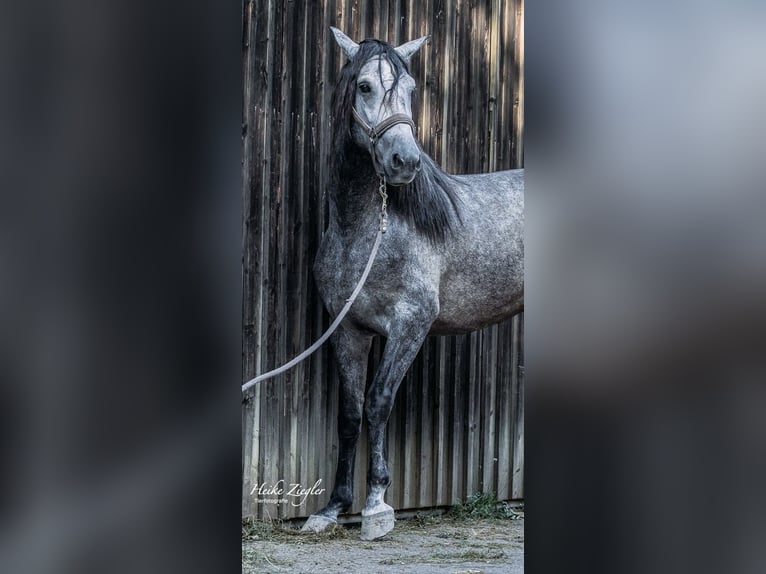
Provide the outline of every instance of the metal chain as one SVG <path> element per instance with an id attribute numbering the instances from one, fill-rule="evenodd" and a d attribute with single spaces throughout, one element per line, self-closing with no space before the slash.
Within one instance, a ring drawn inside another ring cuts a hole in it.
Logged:
<path id="1" fill-rule="evenodd" d="M 382 174 L 380 177 L 379 193 L 382 199 L 381 211 L 380 216 L 380 231 L 385 234 L 387 230 L 388 221 L 387 208 L 387 201 L 388 197 L 386 189 L 386 182 L 385 178 Z"/>

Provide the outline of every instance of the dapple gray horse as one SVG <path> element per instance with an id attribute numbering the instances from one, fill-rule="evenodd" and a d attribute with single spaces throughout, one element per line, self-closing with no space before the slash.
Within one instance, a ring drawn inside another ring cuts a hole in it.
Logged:
<path id="1" fill-rule="evenodd" d="M 464 334 L 510 317 L 523 309 L 523 170 L 455 176 L 444 173 L 416 142 L 411 115 L 411 96 L 416 84 L 408 72 L 409 60 L 429 38 L 424 37 L 396 47 L 376 39 L 356 43 L 337 29 L 331 28 L 347 59 L 334 94 L 333 108 L 335 127 L 329 196 L 329 224 L 318 251 L 313 273 L 328 312 L 336 317 L 358 280 L 370 253 L 381 218 L 381 191 L 389 195 L 388 226 L 366 283 L 332 340 L 340 380 L 338 425 L 339 455 L 335 484 L 328 504 L 304 524 L 304 529 L 319 531 L 336 522 L 337 516 L 352 505 L 354 460 L 364 412 L 368 423 L 369 440 L 368 495 L 362 514 L 362 540 L 382 537 L 394 527 L 393 509 L 383 501 L 390 479 L 386 458 L 386 427 L 400 383 L 428 334 Z M 370 385 L 366 387 L 368 356 L 375 335 L 386 337 L 381 363 Z"/>

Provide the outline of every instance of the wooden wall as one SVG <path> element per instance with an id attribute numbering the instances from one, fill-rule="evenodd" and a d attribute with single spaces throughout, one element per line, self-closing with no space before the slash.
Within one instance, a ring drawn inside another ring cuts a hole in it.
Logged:
<path id="1" fill-rule="evenodd" d="M 330 323 L 313 284 L 311 266 L 326 221 L 325 188 L 328 172 L 325 160 L 330 142 L 330 99 L 343 59 L 328 27 L 334 24 L 356 40 L 374 36 L 398 44 L 431 33 L 432 39 L 413 60 L 411 72 L 417 83 L 414 117 L 424 149 L 450 173 L 484 172 L 523 166 L 523 0 L 394 0 L 377 2 L 353 0 L 244 0 L 243 39 L 243 381 L 276 367 L 299 353 L 319 337 Z M 523 498 L 523 370 L 522 321 L 520 317 L 471 335 L 428 339 L 401 386 L 388 427 L 389 455 L 393 483 L 386 500 L 397 509 L 450 505 L 475 492 L 493 492 L 501 499 Z M 329 345 L 285 375 L 259 384 L 242 405 L 243 516 L 292 518 L 318 511 L 330 496 L 337 457 L 337 386 Z M 250 493 L 254 485 L 282 480 L 310 485 L 321 479 L 326 492 L 299 507 L 281 504 L 260 504 Z M 366 491 L 366 429 L 357 455 L 356 500 L 352 512 L 360 512 Z M 380 342 L 374 345 L 369 371 L 378 364 Z"/>

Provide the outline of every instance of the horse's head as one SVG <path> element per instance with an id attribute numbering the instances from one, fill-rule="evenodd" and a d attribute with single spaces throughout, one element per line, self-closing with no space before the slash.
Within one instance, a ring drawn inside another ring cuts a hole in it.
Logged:
<path id="1" fill-rule="evenodd" d="M 411 96 L 416 84 L 408 72 L 409 58 L 421 48 L 429 36 L 423 37 L 394 48 L 380 42 L 368 41 L 357 44 L 336 28 L 332 28 L 335 38 L 352 65 L 356 64 L 358 71 L 350 81 L 348 88 L 348 104 L 352 106 L 351 115 L 353 123 L 351 133 L 354 142 L 369 151 L 377 173 L 394 185 L 403 185 L 414 181 L 421 164 L 421 151 L 414 135 L 415 126 L 412 119 Z"/>

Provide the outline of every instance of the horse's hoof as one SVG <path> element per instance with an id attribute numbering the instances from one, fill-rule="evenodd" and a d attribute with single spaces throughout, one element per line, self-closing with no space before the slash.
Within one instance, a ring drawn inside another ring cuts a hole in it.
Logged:
<path id="1" fill-rule="evenodd" d="M 301 530 L 305 532 L 311 531 L 312 532 L 321 532 L 333 525 L 337 524 L 337 521 L 321 515 L 311 515 L 303 526 Z"/>
<path id="2" fill-rule="evenodd" d="M 385 509 L 371 514 L 362 513 L 362 525 L 360 538 L 367 541 L 377 539 L 384 536 L 394 528 L 395 519 L 393 509 L 389 506 L 385 504 L 381 504 L 378 508 L 385 507 Z"/>

